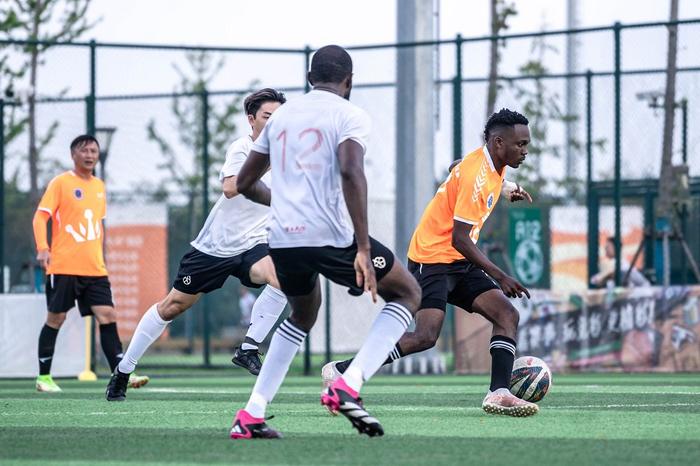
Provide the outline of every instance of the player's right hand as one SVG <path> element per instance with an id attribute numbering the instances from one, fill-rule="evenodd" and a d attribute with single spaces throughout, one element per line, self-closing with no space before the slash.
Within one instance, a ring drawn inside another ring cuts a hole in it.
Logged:
<path id="1" fill-rule="evenodd" d="M 504 277 L 498 280 L 500 285 L 503 292 L 507 297 L 512 298 L 519 297 L 520 299 L 524 293 L 529 299 L 530 297 L 529 291 L 521 284 L 516 280 L 508 275 L 504 275 Z"/>
<path id="2" fill-rule="evenodd" d="M 44 270 L 46 270 L 49 264 L 50 260 L 50 251 L 48 250 L 42 250 L 37 253 L 37 257 L 36 258 L 40 265 Z"/>
<path id="3" fill-rule="evenodd" d="M 357 286 L 371 293 L 373 302 L 377 303 L 377 284 L 375 271 L 371 261 L 371 255 L 369 250 L 364 250 L 358 249 L 354 262 L 354 266 L 356 273 L 356 282 Z"/>

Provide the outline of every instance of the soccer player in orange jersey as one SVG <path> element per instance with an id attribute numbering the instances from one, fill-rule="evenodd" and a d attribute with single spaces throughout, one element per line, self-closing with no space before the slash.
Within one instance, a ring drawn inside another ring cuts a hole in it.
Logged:
<path id="1" fill-rule="evenodd" d="M 514 183 L 504 182 L 506 167 L 517 168 L 525 160 L 530 137 L 527 117 L 504 108 L 489 118 L 484 131 L 485 145 L 473 151 L 453 166 L 447 178 L 427 207 L 414 233 L 408 251 L 409 269 L 420 284 L 422 291 L 422 301 L 415 318 L 416 326 L 414 331 L 405 333 L 390 354 L 387 363 L 406 355 L 425 350 L 434 346 L 443 324 L 447 303 L 481 314 L 494 325 L 490 345 L 492 360 L 490 389 L 481 405 L 487 413 L 521 416 L 533 415 L 539 411 L 537 405 L 521 400 L 510 393 L 509 386 L 516 348 L 516 334 L 520 315 L 508 299 L 530 294 L 526 288 L 495 265 L 476 246 L 480 231 L 503 191 L 513 200 L 531 199 L 529 194 Z M 345 371 L 349 361 L 328 363 L 321 371 L 326 384 Z"/>
<path id="2" fill-rule="evenodd" d="M 57 334 L 66 317 L 66 313 L 77 304 L 82 316 L 94 315 L 99 323 L 101 345 L 111 369 L 115 368 L 122 356 L 122 346 L 117 331 L 115 311 L 103 255 L 103 220 L 106 214 L 106 196 L 104 183 L 92 174 L 99 158 L 99 144 L 93 136 L 83 135 L 73 139 L 70 149 L 75 168 L 52 178 L 39 204 L 33 220 L 33 227 L 37 250 L 37 260 L 46 271 L 46 295 L 48 312 L 46 322 L 40 333 L 38 354 L 40 371 L 36 381 L 36 390 L 44 392 L 61 392 L 61 388 L 51 379 L 50 372 Z M 148 377 L 135 376 L 129 381 L 132 387 L 137 388 L 148 383 Z M 52 235 L 50 247 L 47 241 L 47 222 L 51 219 Z"/>

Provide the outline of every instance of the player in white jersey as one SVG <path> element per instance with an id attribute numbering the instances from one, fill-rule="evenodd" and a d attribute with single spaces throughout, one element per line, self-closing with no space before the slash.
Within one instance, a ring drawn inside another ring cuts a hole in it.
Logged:
<path id="1" fill-rule="evenodd" d="M 348 418 L 357 430 L 370 436 L 383 435 L 381 423 L 366 412 L 359 397 L 362 384 L 374 374 L 410 323 L 420 300 L 420 291 L 416 281 L 386 247 L 369 236 L 367 225 L 367 186 L 362 164 L 371 127 L 367 113 L 348 101 L 352 85 L 352 60 L 345 50 L 337 46 L 326 46 L 314 53 L 308 78 L 314 89 L 301 97 L 287 103 L 274 114 L 256 141 L 237 179 L 239 192 L 257 199 L 264 199 L 265 187 L 258 181 L 270 165 L 272 170 L 270 236 L 270 251 L 282 290 L 288 298 L 293 311 L 273 335 L 268 353 L 247 405 L 237 412 L 230 434 L 230 438 L 278 438 L 282 435 L 265 424 L 265 409 L 278 390 L 298 349 L 315 322 L 321 300 L 318 274 L 350 289 L 352 294 L 371 293 L 373 300 L 378 293 L 386 302 L 376 319 L 365 342 L 345 374 L 322 393 L 321 403 L 329 409 Z"/>
<path id="2" fill-rule="evenodd" d="M 253 307 L 251 323 L 244 342 L 235 352 L 233 362 L 257 376 L 261 366 L 258 347 L 269 332 L 286 305 L 287 301 L 278 284 L 273 264 L 268 254 L 267 229 L 268 207 L 237 195 L 236 178 L 250 151 L 254 139 L 259 135 L 269 118 L 285 101 L 284 95 L 273 89 L 266 88 L 252 94 L 245 99 L 244 106 L 253 134 L 234 141 L 227 150 L 225 162 L 220 173 L 223 193 L 211 210 L 199 234 L 191 244 L 192 248 L 181 260 L 177 276 L 169 293 L 162 301 L 151 306 L 142 317 L 122 361 L 114 372 L 107 389 L 106 398 L 111 401 L 125 400 L 126 386 L 123 382 L 134 369 L 140 358 L 173 319 L 194 305 L 202 295 L 222 287 L 228 276 L 236 276 L 244 286 L 256 288 L 266 285 Z M 261 183 L 270 183 L 270 173 L 262 177 Z"/>

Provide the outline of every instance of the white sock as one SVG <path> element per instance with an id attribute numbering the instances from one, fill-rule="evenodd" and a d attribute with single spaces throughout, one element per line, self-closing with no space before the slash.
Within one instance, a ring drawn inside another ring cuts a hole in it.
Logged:
<path id="1" fill-rule="evenodd" d="M 133 372 L 139 360 L 152 343 L 161 335 L 170 322 L 162 319 L 158 313 L 157 308 L 157 304 L 153 304 L 142 317 L 136 329 L 125 354 L 118 366 L 119 371 L 126 374 Z"/>
<path id="2" fill-rule="evenodd" d="M 364 343 L 348 368 L 342 376 L 349 387 L 359 392 L 364 382 L 370 378 L 381 366 L 400 338 L 406 331 L 412 319 L 411 313 L 403 306 L 394 302 L 390 302 L 385 305 L 376 318 Z"/>
<path id="3" fill-rule="evenodd" d="M 251 313 L 251 323 L 247 332 L 246 336 L 259 344 L 265 339 L 277 321 L 284 309 L 287 303 L 286 295 L 279 290 L 267 284 L 254 303 Z M 257 348 L 249 343 L 245 343 L 241 346 L 243 350 L 252 349 Z"/>
<path id="4" fill-rule="evenodd" d="M 264 417 L 267 404 L 271 402 L 279 389 L 294 358 L 307 334 L 296 327 L 287 319 L 281 323 L 273 335 L 267 355 L 264 360 L 249 400 L 245 409 L 251 416 L 260 418 Z"/>

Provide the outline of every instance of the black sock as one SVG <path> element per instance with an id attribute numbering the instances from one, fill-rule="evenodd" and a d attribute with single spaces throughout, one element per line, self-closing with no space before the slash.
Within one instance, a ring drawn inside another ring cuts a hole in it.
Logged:
<path id="1" fill-rule="evenodd" d="M 512 339 L 508 337 L 500 335 L 496 335 L 491 338 L 490 345 L 490 352 L 492 356 L 491 379 L 490 391 L 494 391 L 500 388 L 509 388 L 514 360 L 516 347 L 516 342 Z"/>
<path id="2" fill-rule="evenodd" d="M 391 364 L 394 361 L 404 356 L 404 354 L 399 345 L 397 342 L 395 346 L 389 354 L 383 365 Z"/>
<path id="3" fill-rule="evenodd" d="M 123 351 L 121 342 L 118 335 L 116 323 L 111 323 L 107 324 L 103 324 L 99 325 L 101 346 L 110 367 L 110 371 L 113 373 L 123 356 Z"/>
<path id="4" fill-rule="evenodd" d="M 398 342 L 393 350 L 390 353 L 385 361 L 384 361 L 383 365 L 391 364 L 394 361 L 404 356 L 404 354 L 400 347 Z M 336 365 L 337 370 L 341 373 L 344 373 L 352 362 L 354 358 L 352 358 L 347 360 L 339 362 Z"/>
<path id="5" fill-rule="evenodd" d="M 51 370 L 52 360 L 54 353 L 56 340 L 59 330 L 51 327 L 45 324 L 40 333 L 38 347 L 39 371 L 39 375 L 49 375 Z"/>

